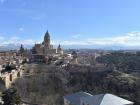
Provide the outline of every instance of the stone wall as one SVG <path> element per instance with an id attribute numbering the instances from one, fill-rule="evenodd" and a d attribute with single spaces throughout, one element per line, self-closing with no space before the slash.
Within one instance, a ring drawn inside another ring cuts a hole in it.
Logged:
<path id="1" fill-rule="evenodd" d="M 11 84 L 12 83 L 18 78 L 22 76 L 22 70 L 18 70 L 18 71 L 15 70 L 10 73 L 3 74 L 1 77 L 3 80 L 5 84 L 5 87 L 8 88 Z"/>

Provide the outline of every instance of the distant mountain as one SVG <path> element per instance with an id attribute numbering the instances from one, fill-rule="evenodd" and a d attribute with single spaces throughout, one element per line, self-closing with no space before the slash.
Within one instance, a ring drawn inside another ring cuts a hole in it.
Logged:
<path id="1" fill-rule="evenodd" d="M 129 46 L 115 45 L 62 45 L 62 48 L 65 49 L 96 49 L 111 50 L 140 50 L 140 46 Z M 0 47 L 0 51 L 15 50 L 19 49 L 21 45 L 22 44 L 4 44 L 6 45 L 1 45 Z M 24 45 L 24 48 L 31 49 L 33 45 Z M 59 45 L 54 45 L 54 48 L 57 48 L 58 46 Z"/>
<path id="2" fill-rule="evenodd" d="M 75 49 L 84 49 L 82 48 L 87 49 L 85 48 L 90 49 L 97 49 L 110 50 L 140 50 L 140 46 L 129 46 L 115 45 L 63 45 L 61 46 L 65 49 L 70 49 L 68 48 Z"/>

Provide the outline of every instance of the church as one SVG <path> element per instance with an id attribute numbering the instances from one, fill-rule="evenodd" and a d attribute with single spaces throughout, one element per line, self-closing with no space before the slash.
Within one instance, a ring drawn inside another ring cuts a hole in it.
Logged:
<path id="1" fill-rule="evenodd" d="M 34 54 L 48 55 L 59 54 L 63 55 L 63 51 L 60 45 L 60 43 L 57 49 L 53 48 L 53 45 L 51 43 L 50 35 L 48 31 L 45 33 L 44 40 L 41 44 L 35 44 L 34 48 L 36 53 Z"/>
<path id="2" fill-rule="evenodd" d="M 52 44 L 51 45 L 51 40 L 49 32 L 48 31 L 45 33 L 44 40 L 43 42 L 39 44 L 35 44 L 33 48 L 32 49 L 32 58 L 31 56 L 32 61 L 39 62 L 46 62 L 49 58 L 51 56 L 57 56 L 55 55 L 59 56 L 63 55 L 63 50 L 60 45 L 59 43 L 58 48 L 54 48 Z"/>

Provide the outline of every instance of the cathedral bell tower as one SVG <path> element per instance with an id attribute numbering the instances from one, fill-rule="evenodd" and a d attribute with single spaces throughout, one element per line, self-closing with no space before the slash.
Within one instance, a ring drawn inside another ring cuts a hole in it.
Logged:
<path id="1" fill-rule="evenodd" d="M 51 47 L 50 42 L 50 35 L 48 31 L 45 33 L 44 42 L 43 43 L 45 48 L 48 49 L 52 48 Z"/>

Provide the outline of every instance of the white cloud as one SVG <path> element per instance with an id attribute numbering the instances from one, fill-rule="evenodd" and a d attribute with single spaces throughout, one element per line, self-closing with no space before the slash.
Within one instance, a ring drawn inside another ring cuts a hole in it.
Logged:
<path id="1" fill-rule="evenodd" d="M 21 27 L 20 26 L 19 31 L 24 31 L 24 29 L 25 28 Z"/>
<path id="2" fill-rule="evenodd" d="M 3 40 L 6 39 L 2 36 L 0 36 L 0 40 Z"/>
<path id="3" fill-rule="evenodd" d="M 101 45 L 105 46 L 110 45 L 128 46 L 140 46 L 140 32 L 131 32 L 123 35 L 112 37 L 96 38 L 88 38 L 84 39 L 78 38 L 70 40 L 61 41 L 57 42 L 59 41 L 51 41 L 55 44 L 58 44 L 59 42 L 63 45 Z M 39 41 L 40 43 L 40 40 L 36 41 L 31 39 L 23 39 L 19 37 L 13 37 L 7 38 L 9 39 L 2 37 L 4 36 L 0 36 L 0 43 L 1 41 L 0 45 L 9 44 L 17 44 L 32 45 Z"/>
<path id="4" fill-rule="evenodd" d="M 5 39 L 4 37 L 0 36 L 0 42 L 1 40 L 0 46 L 2 46 L 8 44 L 15 44 L 13 45 L 20 44 L 28 45 L 32 45 L 36 42 L 31 39 L 22 39 L 18 37 L 12 37 Z"/>
<path id="5" fill-rule="evenodd" d="M 71 36 L 73 37 L 71 38 L 78 38 L 82 37 L 82 34 L 76 34 Z"/>
<path id="6" fill-rule="evenodd" d="M 26 45 L 32 45 L 36 43 L 31 39 L 26 39 L 24 40 L 23 40 L 19 43 Z"/>
<path id="7" fill-rule="evenodd" d="M 41 20 L 46 18 L 46 14 L 44 13 L 40 13 L 36 14 L 29 17 L 33 20 Z"/>
<path id="8" fill-rule="evenodd" d="M 120 36 L 113 37 L 103 38 L 89 38 L 81 40 L 81 39 L 74 40 L 68 41 L 64 41 L 63 44 L 66 45 L 116 45 L 131 46 L 140 46 L 140 32 L 130 32 L 132 33 L 128 33 Z"/>
<path id="9" fill-rule="evenodd" d="M 27 9 L 23 9 L 11 8 L 2 8 L 1 10 L 0 8 L 0 12 L 5 12 L 14 13 L 18 14 L 16 13 L 20 14 L 18 13 L 22 14 L 27 15 L 27 16 L 33 14 L 35 12 L 32 10 Z"/>
<path id="10" fill-rule="evenodd" d="M 10 40 L 18 40 L 20 38 L 18 37 L 13 36 L 15 37 L 10 37 Z"/>

